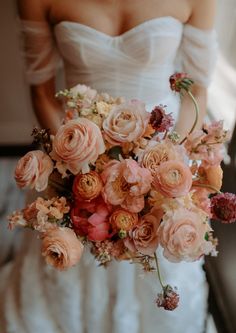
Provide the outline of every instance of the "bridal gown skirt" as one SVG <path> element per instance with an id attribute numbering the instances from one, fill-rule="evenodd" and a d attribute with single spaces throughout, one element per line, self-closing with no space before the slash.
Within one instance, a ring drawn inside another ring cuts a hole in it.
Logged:
<path id="1" fill-rule="evenodd" d="M 174 264 L 167 262 L 158 250 L 163 279 L 167 283 L 177 287 L 180 294 L 180 305 L 175 311 L 171 312 L 155 307 L 155 296 L 161 289 L 154 273 L 144 273 L 141 268 L 127 262 L 113 263 L 106 269 L 97 265 L 90 253 L 85 253 L 83 258 L 77 266 L 65 272 L 60 272 L 45 264 L 40 252 L 40 241 L 35 234 L 30 231 L 26 231 L 21 250 L 14 262 L 9 264 L 1 269 L 0 274 L 0 333 L 202 333 L 204 329 L 207 295 L 207 286 L 201 262 Z"/>

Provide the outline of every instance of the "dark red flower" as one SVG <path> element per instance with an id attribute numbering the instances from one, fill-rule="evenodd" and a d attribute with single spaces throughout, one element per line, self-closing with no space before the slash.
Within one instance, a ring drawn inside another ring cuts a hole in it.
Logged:
<path id="1" fill-rule="evenodd" d="M 181 90 L 189 91 L 192 84 L 194 83 L 192 79 L 190 79 L 186 73 L 176 73 L 172 75 L 169 80 L 171 89 L 172 90 L 176 92 L 181 92 Z"/>
<path id="2" fill-rule="evenodd" d="M 166 310 L 172 311 L 178 307 L 179 300 L 179 296 L 177 292 L 176 291 L 175 292 L 176 288 L 173 289 L 170 285 L 167 285 L 163 290 L 163 292 L 157 295 L 156 303 L 158 307 L 162 307 Z"/>
<path id="3" fill-rule="evenodd" d="M 174 120 L 171 114 L 172 113 L 166 114 L 165 110 L 165 106 L 161 105 L 157 106 L 156 106 L 151 113 L 150 119 L 150 123 L 153 128 L 157 131 L 160 132 L 164 132 L 168 130 L 169 130 L 169 128 L 173 126 L 174 122 Z"/>
<path id="4" fill-rule="evenodd" d="M 213 217 L 214 218 L 219 220 L 223 222 L 224 223 L 231 223 L 236 221 L 236 195 L 232 193 L 221 193 L 214 196 L 211 200 L 211 210 Z"/>

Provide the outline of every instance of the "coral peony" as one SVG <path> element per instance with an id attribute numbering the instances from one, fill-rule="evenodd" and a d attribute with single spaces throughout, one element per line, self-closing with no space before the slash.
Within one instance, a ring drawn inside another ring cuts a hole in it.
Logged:
<path id="1" fill-rule="evenodd" d="M 113 161 L 108 164 L 102 175 L 104 183 L 103 194 L 105 201 L 113 205 L 119 205 L 123 208 L 133 213 L 137 213 L 141 211 L 144 207 L 144 195 L 149 191 L 151 187 L 152 177 L 150 171 L 146 169 L 139 166 L 137 162 L 131 159 L 126 159 L 121 162 L 117 161 Z"/>

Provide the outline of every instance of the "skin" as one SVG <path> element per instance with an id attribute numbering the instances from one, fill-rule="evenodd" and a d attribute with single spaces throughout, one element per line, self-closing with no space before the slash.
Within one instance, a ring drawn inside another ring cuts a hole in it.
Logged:
<path id="1" fill-rule="evenodd" d="M 205 0 L 203 1 L 195 0 L 94 0 L 18 0 L 20 16 L 25 20 L 40 21 L 46 22 L 50 27 L 62 21 L 72 21 L 81 23 L 112 36 L 117 36 L 145 21 L 158 17 L 167 16 L 171 16 L 184 23 L 187 23 L 201 29 L 212 29 L 214 24 L 216 0 Z M 61 106 L 54 97 L 55 93 L 55 77 L 42 84 L 31 87 L 33 105 L 35 112 L 42 127 L 50 128 L 54 134 L 60 125 L 60 116 Z M 192 103 L 188 97 L 183 97 L 180 114 L 176 129 L 182 137 L 187 133 L 193 122 L 193 108 Z M 198 102 L 201 109 L 198 127 L 201 127 L 206 109 L 207 94 L 205 88 L 196 84 L 192 91 Z"/>

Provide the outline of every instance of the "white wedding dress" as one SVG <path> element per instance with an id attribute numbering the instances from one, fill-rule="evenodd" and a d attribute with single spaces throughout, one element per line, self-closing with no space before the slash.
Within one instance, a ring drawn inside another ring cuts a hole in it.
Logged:
<path id="1" fill-rule="evenodd" d="M 65 272 L 59 272 L 44 264 L 40 251 L 40 242 L 35 234 L 29 231 L 25 236 L 21 249 L 14 261 L 0 270 L 0 333 L 203 333 L 207 302 L 207 287 L 201 261 L 190 263 L 173 264 L 163 258 L 161 249 L 158 250 L 163 279 L 167 283 L 178 287 L 180 295 L 180 305 L 174 312 L 168 312 L 156 307 L 154 302 L 156 295 L 161 289 L 154 273 L 144 274 L 140 268 L 127 262 L 114 263 L 107 269 L 99 267 L 90 254 L 85 252 L 83 260 L 74 268 Z M 101 92 L 107 92 L 114 96 L 123 96 L 129 98 L 138 98 L 146 102 L 149 110 L 155 105 L 162 104 L 168 106 L 168 110 L 177 118 L 179 107 L 178 96 L 170 92 L 168 77 L 175 72 L 177 64 L 193 78 L 199 84 L 207 87 L 214 66 L 216 50 L 216 39 L 214 31 L 203 31 L 192 26 L 186 25 L 171 17 L 163 17 L 147 21 L 119 36 L 113 37 L 81 24 L 67 21 L 57 24 L 51 32 L 45 24 L 37 22 L 23 22 L 24 30 L 32 44 L 27 50 L 28 62 L 27 75 L 29 83 L 36 84 L 43 82 L 54 76 L 62 59 L 64 64 L 65 80 L 68 87 L 81 83 L 91 86 Z"/>

